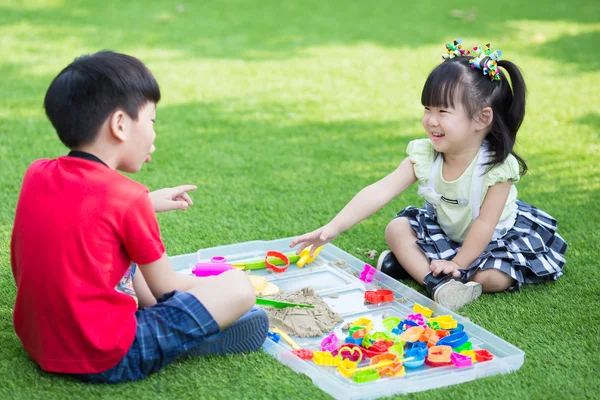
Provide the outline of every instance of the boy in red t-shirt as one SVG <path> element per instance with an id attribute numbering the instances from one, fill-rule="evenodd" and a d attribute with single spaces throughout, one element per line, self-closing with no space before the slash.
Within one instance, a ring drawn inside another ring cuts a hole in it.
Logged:
<path id="1" fill-rule="evenodd" d="M 46 371 L 69 374 L 83 381 L 113 383 L 141 379 L 181 356 L 245 352 L 259 349 L 266 338 L 269 323 L 263 310 L 252 309 L 255 299 L 253 287 L 243 271 L 230 271 L 214 277 L 202 278 L 178 274 L 171 268 L 161 237 L 155 212 L 186 208 L 193 204 L 187 192 L 196 187 L 182 186 L 149 193 L 147 188 L 117 172 L 135 173 L 149 160 L 154 149 L 156 106 L 160 98 L 159 86 L 150 71 L 137 59 L 127 55 L 104 51 L 78 58 L 57 75 L 47 91 L 44 103 L 46 113 L 62 142 L 72 151 L 66 156 L 35 161 L 26 171 L 17 205 L 11 243 L 11 265 L 17 288 L 14 316 L 15 330 L 28 354 Z"/>

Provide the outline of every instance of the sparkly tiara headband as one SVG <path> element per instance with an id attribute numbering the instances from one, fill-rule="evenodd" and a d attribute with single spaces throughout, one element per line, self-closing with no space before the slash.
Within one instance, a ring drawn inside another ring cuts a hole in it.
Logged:
<path id="1" fill-rule="evenodd" d="M 497 66 L 497 62 L 502 55 L 502 51 L 498 50 L 492 52 L 489 43 L 484 46 L 478 46 L 473 48 L 473 57 L 469 61 L 472 68 L 482 70 L 483 74 L 489 76 L 491 80 L 500 80 L 500 71 Z M 451 44 L 446 44 L 446 53 L 442 55 L 444 61 L 458 57 L 472 54 L 468 50 L 464 50 L 461 39 L 457 39 Z"/>

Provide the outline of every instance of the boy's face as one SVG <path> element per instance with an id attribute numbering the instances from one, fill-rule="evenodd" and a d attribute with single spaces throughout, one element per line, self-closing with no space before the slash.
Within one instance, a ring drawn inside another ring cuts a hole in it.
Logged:
<path id="1" fill-rule="evenodd" d="M 145 162 L 151 162 L 151 155 L 154 151 L 155 147 L 153 143 L 156 136 L 154 129 L 154 122 L 156 118 L 156 105 L 150 101 L 139 109 L 137 121 L 131 120 L 129 126 L 129 133 L 127 141 L 127 158 L 119 168 L 125 172 L 132 173 L 138 172 L 142 167 Z"/>

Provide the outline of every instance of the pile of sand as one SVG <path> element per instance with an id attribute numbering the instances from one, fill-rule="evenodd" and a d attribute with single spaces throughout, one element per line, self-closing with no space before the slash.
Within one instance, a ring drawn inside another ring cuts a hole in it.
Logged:
<path id="1" fill-rule="evenodd" d="M 280 294 L 273 298 L 273 300 L 314 305 L 316 308 L 311 308 L 289 307 L 281 309 L 277 309 L 272 307 L 265 307 L 269 320 L 270 326 L 275 327 L 288 334 L 300 337 L 310 337 L 319 336 L 332 331 L 336 324 L 343 321 L 342 317 L 338 314 L 331 310 L 325 301 L 320 296 L 315 294 L 312 288 L 308 287 L 302 289 L 297 292 Z"/>

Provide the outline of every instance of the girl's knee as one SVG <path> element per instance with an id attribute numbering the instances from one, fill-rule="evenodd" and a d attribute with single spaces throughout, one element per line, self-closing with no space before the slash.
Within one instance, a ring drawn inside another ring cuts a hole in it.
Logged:
<path id="1" fill-rule="evenodd" d="M 407 233 L 412 229 L 410 223 L 408 219 L 404 217 L 399 217 L 391 221 L 387 226 L 385 232 L 385 237 L 388 244 L 391 239 Z"/>
<path id="2" fill-rule="evenodd" d="M 474 274 L 471 279 L 473 281 L 481 284 L 484 292 L 499 292 L 504 291 L 511 287 L 515 282 L 515 280 L 507 274 L 499 270 L 495 269 L 489 269 L 487 270 L 481 270 Z"/>

